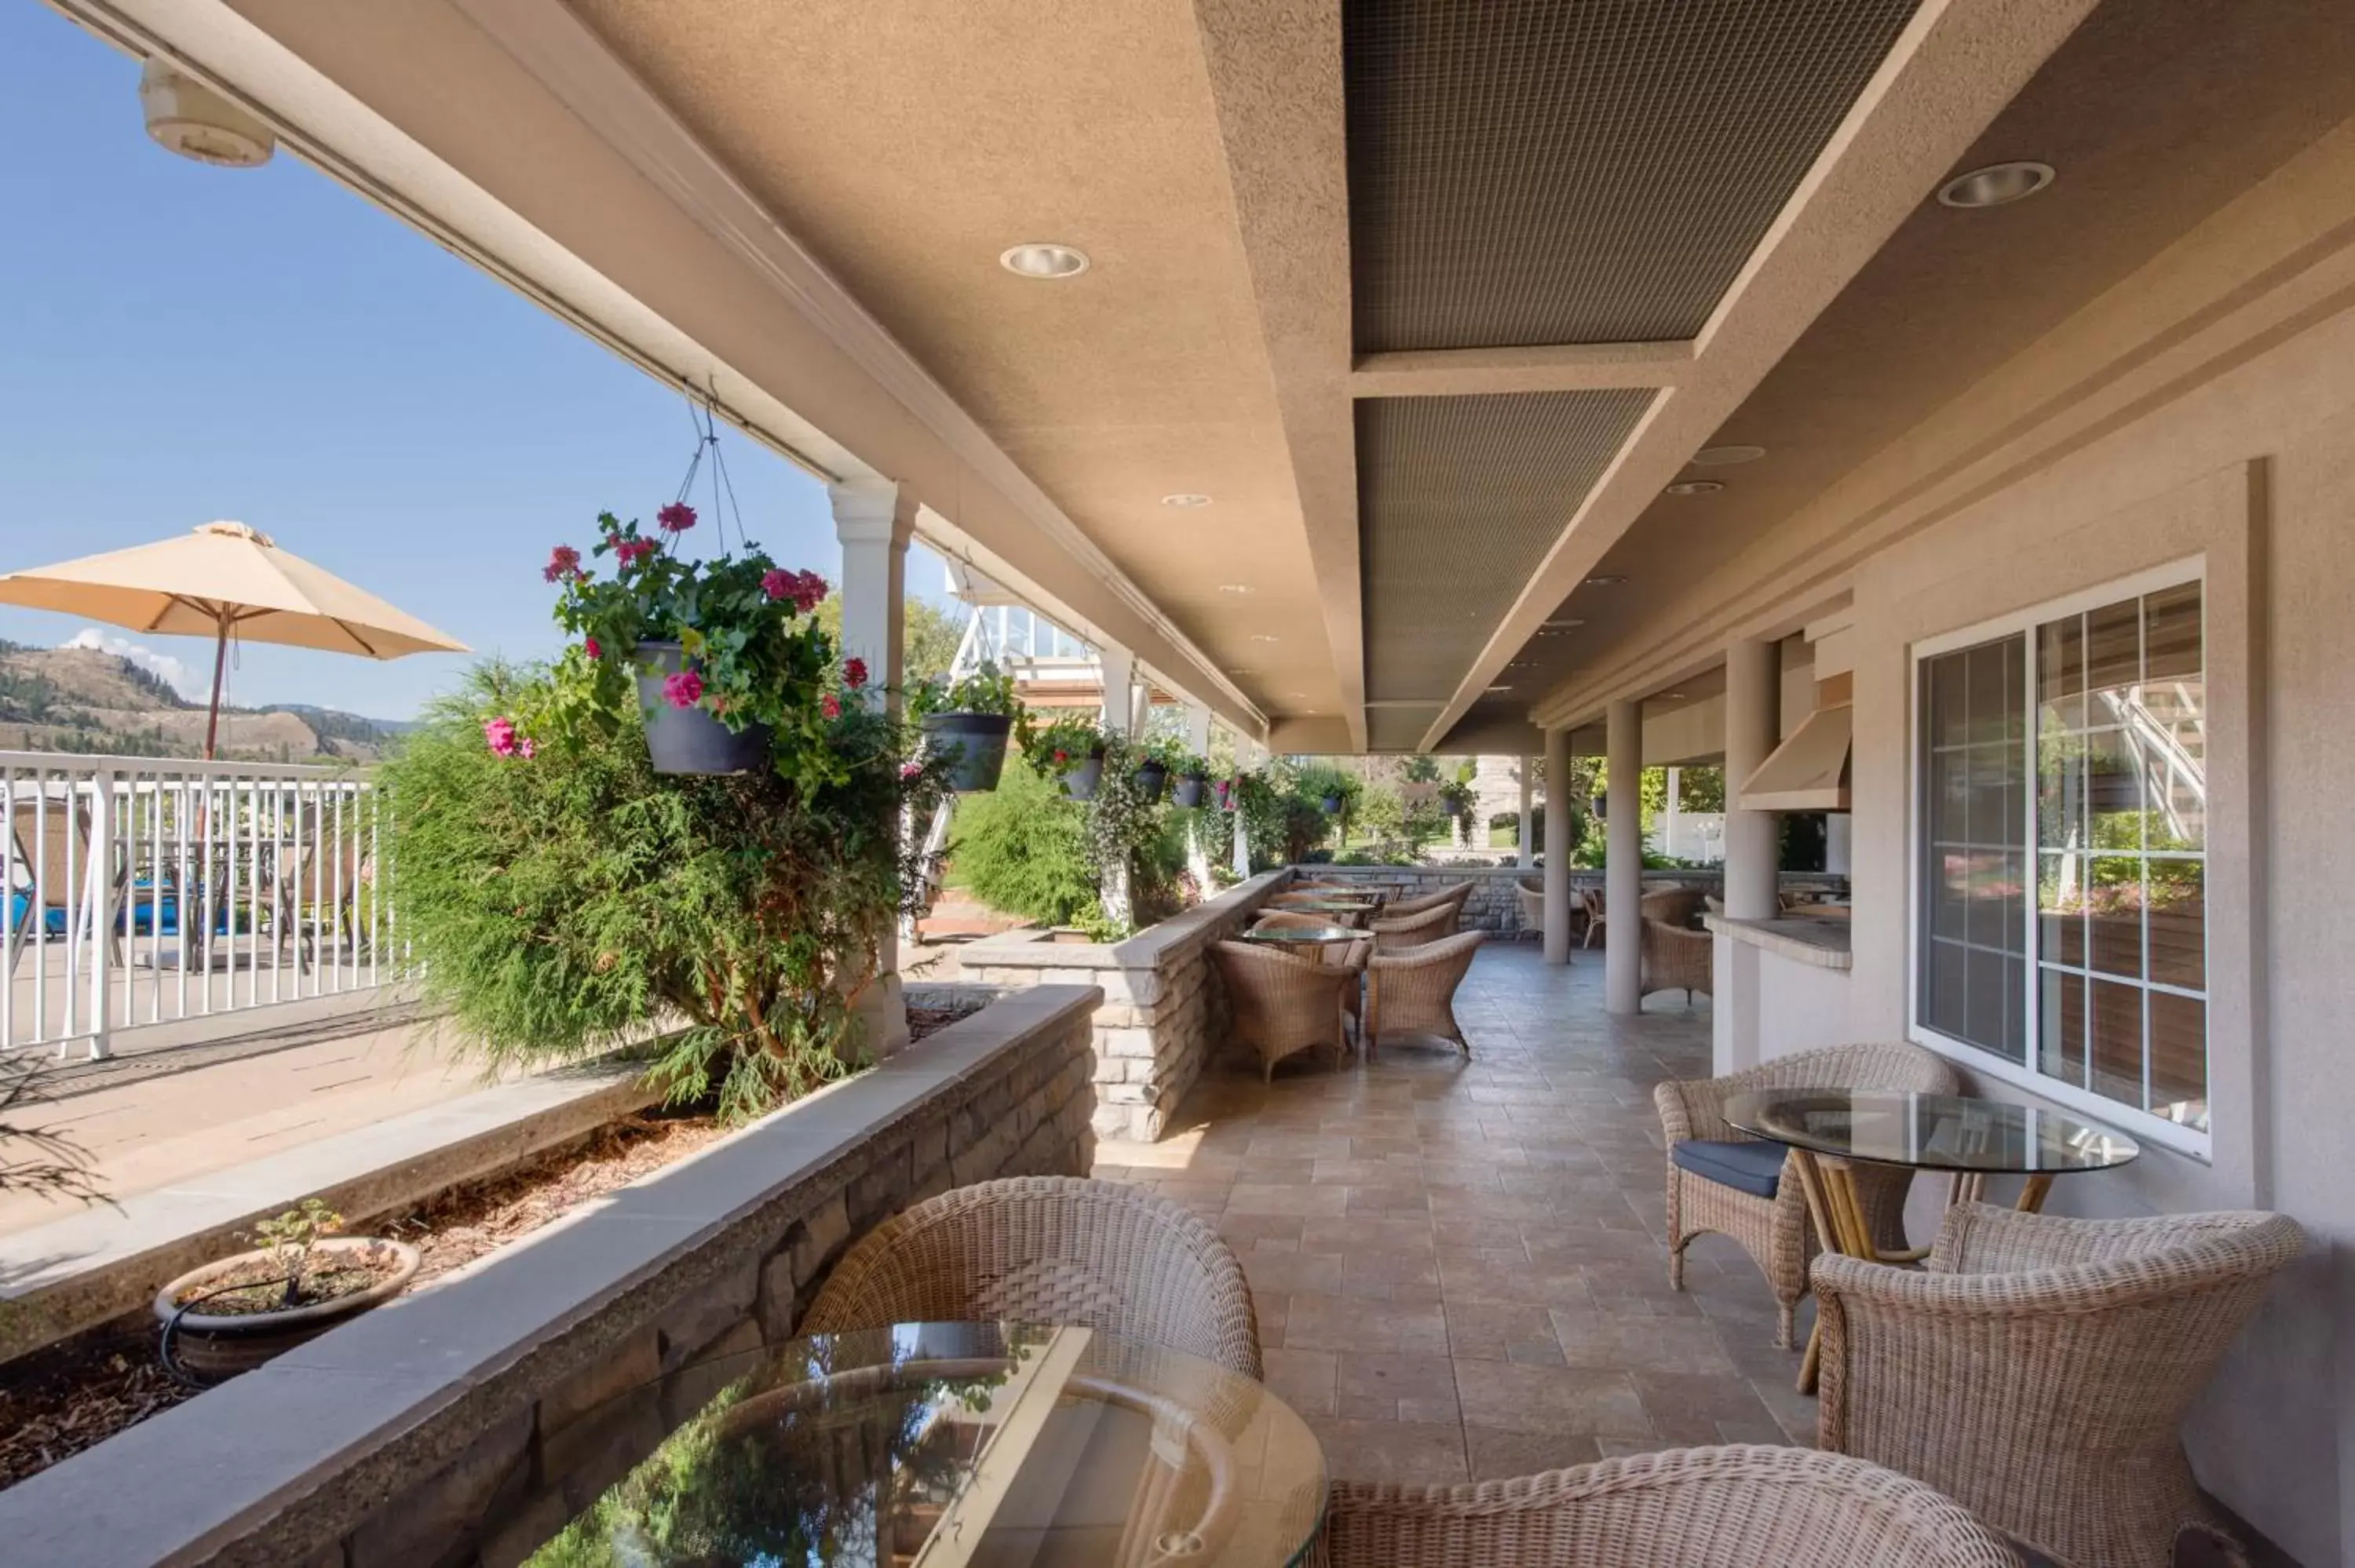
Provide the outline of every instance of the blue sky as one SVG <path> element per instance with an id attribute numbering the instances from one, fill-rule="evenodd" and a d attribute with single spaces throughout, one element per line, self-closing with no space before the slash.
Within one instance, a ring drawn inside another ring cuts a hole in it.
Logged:
<path id="1" fill-rule="evenodd" d="M 216 170 L 170 155 L 145 138 L 133 62 L 37 4 L 0 0 L 0 140 L 22 151 L 0 168 L 0 571 L 145 543 L 219 517 L 240 519 L 483 652 L 534 657 L 557 644 L 539 568 L 553 543 L 591 544 L 599 510 L 645 516 L 675 494 L 695 445 L 683 399 L 323 175 L 282 154 L 257 171 Z M 385 663 L 256 644 L 240 649 L 230 677 L 232 702 L 307 702 L 400 719 L 455 680 L 464 659 L 425 655 Z M 781 459 L 723 428 L 721 438 L 748 532 L 783 563 L 836 577 L 839 562 L 823 489 Z M 46 646 L 74 640 L 91 622 L 0 606 L 0 638 Z M 142 640 L 154 654 L 179 660 L 197 687 L 209 673 L 209 644 L 168 638 Z M 910 566 L 911 587 L 936 595 L 942 568 L 920 551 Z M 709 520 L 708 481 L 693 497 Z"/>

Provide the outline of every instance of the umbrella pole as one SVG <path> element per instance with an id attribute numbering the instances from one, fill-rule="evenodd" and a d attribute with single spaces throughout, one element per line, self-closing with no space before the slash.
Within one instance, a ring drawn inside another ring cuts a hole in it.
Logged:
<path id="1" fill-rule="evenodd" d="M 215 758 L 217 734 L 219 715 L 227 643 L 230 622 L 227 614 L 223 613 L 218 620 L 216 657 L 212 678 L 208 718 L 204 757 L 208 761 Z"/>

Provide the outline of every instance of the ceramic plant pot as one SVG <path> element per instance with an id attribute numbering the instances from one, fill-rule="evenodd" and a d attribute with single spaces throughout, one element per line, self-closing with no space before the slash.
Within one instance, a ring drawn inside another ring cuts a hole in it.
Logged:
<path id="1" fill-rule="evenodd" d="M 736 774 L 755 771 L 767 764 L 771 734 L 765 726 L 753 725 L 734 732 L 702 705 L 681 709 L 671 705 L 663 695 L 663 680 L 687 667 L 680 643 L 646 641 L 638 645 L 638 688 L 653 768 L 657 773 L 701 775 Z"/>
<path id="2" fill-rule="evenodd" d="M 970 713 L 943 713 L 926 715 L 920 723 L 928 749 L 952 758 L 950 787 L 959 792 L 986 792 L 996 789 L 1005 764 L 1012 720 L 1002 715 Z"/>

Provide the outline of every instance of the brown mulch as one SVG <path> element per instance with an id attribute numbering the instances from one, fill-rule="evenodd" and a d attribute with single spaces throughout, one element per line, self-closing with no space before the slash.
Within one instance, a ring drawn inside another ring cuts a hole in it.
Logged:
<path id="1" fill-rule="evenodd" d="M 708 1117 L 652 1111 L 623 1118 L 500 1177 L 450 1190 L 399 1219 L 369 1224 L 367 1231 L 410 1242 L 421 1253 L 421 1266 L 410 1288 L 416 1289 L 555 1220 L 578 1206 L 704 1149 L 724 1131 Z M 5 1489 L 201 1392 L 173 1378 L 158 1362 L 156 1322 L 144 1312 L 83 1332 L 0 1367 L 0 1489 Z M 911 1038 L 922 1039 L 975 1010 L 909 1009 Z"/>

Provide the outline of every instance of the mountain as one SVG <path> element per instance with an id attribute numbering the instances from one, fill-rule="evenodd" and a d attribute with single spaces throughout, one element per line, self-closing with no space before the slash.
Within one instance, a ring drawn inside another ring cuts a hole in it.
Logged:
<path id="1" fill-rule="evenodd" d="M 202 755 L 207 709 L 182 697 L 165 681 L 120 656 L 91 649 L 29 647 L 0 641 L 0 749 L 190 758 Z M 282 704 L 256 708 L 224 707 L 217 753 L 224 758 L 286 762 L 374 760 L 390 737 L 410 726 L 308 705 Z"/>

